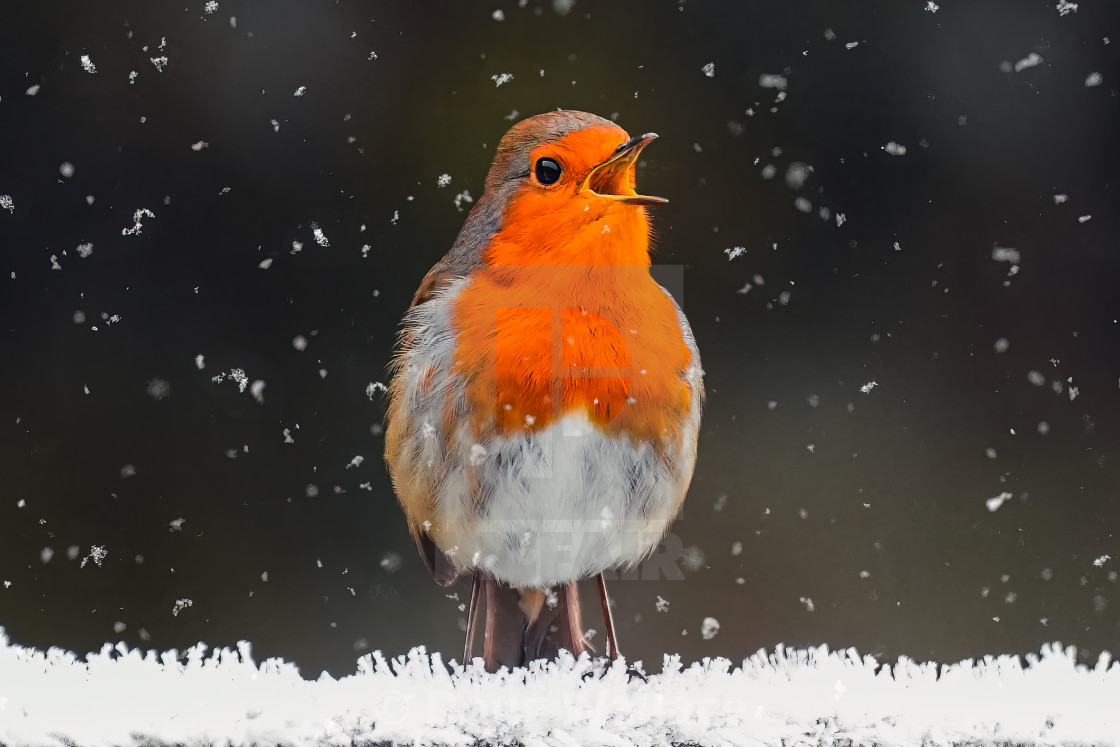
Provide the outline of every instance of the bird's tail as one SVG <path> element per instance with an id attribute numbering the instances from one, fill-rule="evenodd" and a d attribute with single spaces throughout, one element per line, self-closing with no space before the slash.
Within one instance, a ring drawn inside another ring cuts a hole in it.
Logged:
<path id="1" fill-rule="evenodd" d="M 485 600 L 484 645 L 484 660 L 488 671 L 496 671 L 503 666 L 510 667 L 522 666 L 533 660 L 554 658 L 562 648 L 577 656 L 590 647 L 583 633 L 577 582 L 573 582 L 550 589 L 517 589 L 496 580 L 476 575 L 477 593 L 473 594 L 469 621 L 477 615 L 479 603 Z M 473 624 L 469 624 L 465 658 L 469 662 L 472 646 Z"/>

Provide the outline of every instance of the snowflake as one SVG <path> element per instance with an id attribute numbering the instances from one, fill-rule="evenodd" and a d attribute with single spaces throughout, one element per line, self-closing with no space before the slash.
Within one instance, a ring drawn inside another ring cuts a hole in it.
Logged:
<path id="1" fill-rule="evenodd" d="M 734 246 L 724 250 L 724 252 L 727 256 L 729 261 L 733 260 L 746 253 L 747 249 L 742 246 Z"/>
<path id="2" fill-rule="evenodd" d="M 102 562 L 107 555 L 108 554 L 104 546 L 91 546 L 89 554 L 82 559 L 80 567 L 84 568 L 90 560 L 93 560 L 98 567 L 101 567 Z"/>
<path id="3" fill-rule="evenodd" d="M 458 211 L 463 211 L 462 203 L 473 203 L 473 198 L 467 190 L 464 190 L 454 197 L 454 203 Z"/>
<path id="4" fill-rule="evenodd" d="M 138 235 L 142 233 L 142 221 L 145 217 L 150 218 L 154 218 L 155 214 L 151 211 L 145 208 L 140 208 L 133 213 L 134 226 L 131 228 L 122 229 L 122 235 Z"/>

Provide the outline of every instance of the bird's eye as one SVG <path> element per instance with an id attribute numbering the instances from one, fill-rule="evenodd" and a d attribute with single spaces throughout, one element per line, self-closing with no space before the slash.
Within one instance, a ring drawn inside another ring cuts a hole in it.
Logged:
<path id="1" fill-rule="evenodd" d="M 550 185 L 556 183 L 560 178 L 562 170 L 558 162 L 550 158 L 540 158 L 535 165 L 535 172 L 536 178 L 542 185 Z"/>

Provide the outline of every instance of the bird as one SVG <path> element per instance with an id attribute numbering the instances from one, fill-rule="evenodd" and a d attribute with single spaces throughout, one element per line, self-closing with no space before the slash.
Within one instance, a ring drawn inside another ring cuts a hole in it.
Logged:
<path id="1" fill-rule="evenodd" d="M 656 133 L 632 137 L 613 121 L 582 111 L 556 110 L 526 118 L 510 128 L 499 141 L 483 190 L 449 251 L 426 273 L 404 317 L 391 366 L 384 453 L 393 486 L 419 553 L 437 583 L 447 586 L 464 574 L 473 574 L 463 663 L 472 663 L 480 607 L 485 603 L 483 662 L 488 671 L 595 649 L 583 631 L 579 598 L 580 583 L 595 581 L 605 622 L 605 653 L 612 661 L 620 656 L 604 571 L 634 568 L 654 552 L 682 504 L 694 472 L 704 389 L 699 350 L 685 315 L 673 297 L 650 274 L 651 226 L 647 209 L 669 200 L 636 192 L 637 160 Z"/>

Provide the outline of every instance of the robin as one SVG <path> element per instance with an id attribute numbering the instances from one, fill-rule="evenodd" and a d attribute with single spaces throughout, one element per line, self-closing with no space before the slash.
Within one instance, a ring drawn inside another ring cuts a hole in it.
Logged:
<path id="1" fill-rule="evenodd" d="M 589 648 L 580 617 L 578 583 L 595 578 L 606 624 L 606 655 L 620 656 L 602 571 L 632 568 L 655 550 L 682 502 L 694 471 L 703 387 L 699 354 L 686 318 L 671 296 L 649 275 L 650 225 L 645 208 L 668 201 L 635 192 L 636 160 L 655 133 L 632 137 L 611 121 L 585 112 L 560 110 L 530 117 L 513 126 L 500 140 L 484 189 L 448 254 L 426 274 L 405 317 L 392 372 L 385 453 L 394 487 L 423 560 L 437 582 L 448 586 L 462 573 L 474 573 L 463 661 L 471 662 L 479 607 L 485 598 L 484 661 L 490 671 L 553 656 L 562 648 L 578 654 Z"/>

